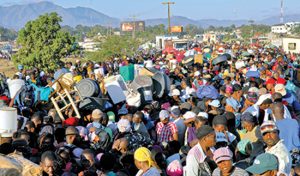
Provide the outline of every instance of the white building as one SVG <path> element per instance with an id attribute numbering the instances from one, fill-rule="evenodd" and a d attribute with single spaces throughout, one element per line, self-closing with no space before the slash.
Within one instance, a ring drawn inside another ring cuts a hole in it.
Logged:
<path id="1" fill-rule="evenodd" d="M 292 29 L 295 27 L 300 25 L 300 22 L 287 22 L 289 23 L 281 24 L 273 25 L 271 28 L 272 33 L 279 34 L 291 34 Z"/>
<path id="2" fill-rule="evenodd" d="M 79 46 L 81 47 L 86 51 L 93 52 L 99 50 L 98 45 L 99 47 L 99 42 L 94 42 L 94 40 L 89 38 L 85 38 L 83 42 L 79 42 Z"/>
<path id="3" fill-rule="evenodd" d="M 211 31 L 212 32 L 210 32 L 203 34 L 203 41 L 205 42 L 209 42 L 207 41 L 212 42 L 216 42 L 217 40 L 217 34 L 216 33 Z"/>
<path id="4" fill-rule="evenodd" d="M 282 42 L 283 48 L 285 52 L 298 53 L 299 55 L 300 51 L 300 37 L 296 38 L 298 37 L 284 37 L 282 40 Z"/>

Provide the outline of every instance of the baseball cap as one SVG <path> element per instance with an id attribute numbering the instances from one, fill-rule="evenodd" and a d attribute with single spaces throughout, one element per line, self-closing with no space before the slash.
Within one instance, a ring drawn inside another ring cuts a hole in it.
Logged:
<path id="1" fill-rule="evenodd" d="M 279 130 L 274 121 L 269 121 L 271 120 L 267 121 L 263 122 L 263 123 L 260 128 L 261 132 L 261 134 L 263 134 L 269 132 L 279 131 Z"/>
<path id="2" fill-rule="evenodd" d="M 196 114 L 195 113 L 191 111 L 187 111 L 183 116 L 183 117 L 185 120 L 190 119 L 196 117 Z"/>
<path id="3" fill-rule="evenodd" d="M 276 82 L 277 81 L 272 78 L 269 78 L 266 82 L 265 84 L 267 85 L 268 84 L 275 84 Z"/>
<path id="4" fill-rule="evenodd" d="M 281 94 L 283 96 L 285 96 L 287 94 L 286 90 L 285 85 L 281 84 L 277 84 L 275 87 L 275 92 L 277 92 Z"/>
<path id="5" fill-rule="evenodd" d="M 169 96 L 179 96 L 180 95 L 180 91 L 177 89 L 173 89 L 171 93 L 170 92 Z"/>
<path id="6" fill-rule="evenodd" d="M 66 128 L 65 134 L 66 136 L 69 135 L 78 135 L 79 133 L 77 129 L 73 126 L 70 126 Z"/>
<path id="7" fill-rule="evenodd" d="M 226 147 L 222 147 L 218 149 L 212 154 L 214 154 L 213 158 L 216 164 L 217 163 L 218 163 L 222 161 L 231 160 L 233 156 L 233 153 Z"/>
<path id="8" fill-rule="evenodd" d="M 209 105 L 214 107 L 218 107 L 216 108 L 220 107 L 220 101 L 218 100 L 214 100 L 210 102 Z"/>
<path id="9" fill-rule="evenodd" d="M 161 110 L 159 114 L 160 121 L 161 120 L 163 120 L 169 118 L 169 116 L 170 116 L 168 111 L 166 110 Z"/>
<path id="10" fill-rule="evenodd" d="M 124 115 L 128 114 L 128 109 L 127 111 L 126 107 L 122 107 L 122 108 L 118 110 L 118 115 Z"/>
<path id="11" fill-rule="evenodd" d="M 203 118 L 208 119 L 208 114 L 205 112 L 199 112 L 197 116 L 201 117 L 205 117 Z"/>
<path id="12" fill-rule="evenodd" d="M 272 97 L 271 94 L 263 94 L 265 95 L 261 95 L 256 103 L 257 105 L 261 105 L 262 104 L 267 100 L 269 99 L 270 101 Z"/>
<path id="13" fill-rule="evenodd" d="M 199 76 L 200 74 L 199 70 L 198 72 L 197 70 L 195 73 L 194 71 L 194 76 Z"/>
<path id="14" fill-rule="evenodd" d="M 92 118 L 95 119 L 101 119 L 102 115 L 103 117 L 103 112 L 99 109 L 94 109 L 92 113 Z"/>
<path id="15" fill-rule="evenodd" d="M 252 165 L 245 170 L 249 172 L 252 174 L 261 174 L 267 172 L 267 171 L 276 170 L 278 169 L 278 161 L 275 155 L 268 153 L 264 153 L 256 157 Z"/>
<path id="16" fill-rule="evenodd" d="M 201 126 L 199 129 L 198 128 L 196 133 L 197 139 L 198 139 L 200 140 L 206 136 L 210 134 L 215 132 L 213 128 L 211 126 L 207 125 L 205 125 Z"/>
<path id="17" fill-rule="evenodd" d="M 183 102 L 180 106 L 180 109 L 183 110 L 184 110 L 184 109 L 189 111 L 190 109 L 191 111 L 192 105 L 190 103 L 186 102 L 184 104 Z"/>
<path id="18" fill-rule="evenodd" d="M 224 142 L 228 143 L 228 141 L 224 133 L 222 132 L 216 132 L 216 142 Z"/>
<path id="19" fill-rule="evenodd" d="M 114 112 L 110 111 L 108 112 L 107 113 L 107 114 L 109 121 L 114 122 L 115 122 L 115 116 Z"/>
<path id="20" fill-rule="evenodd" d="M 259 93 L 259 89 L 256 87 L 253 87 L 249 88 L 248 92 L 250 92 L 258 94 Z"/>
<path id="21" fill-rule="evenodd" d="M 222 115 L 217 115 L 219 116 L 215 116 L 213 119 L 213 125 L 227 125 L 227 118 L 226 117 Z"/>
<path id="22" fill-rule="evenodd" d="M 171 110 L 171 114 L 177 117 L 180 115 L 180 110 L 178 106 L 172 106 L 170 112 Z"/>

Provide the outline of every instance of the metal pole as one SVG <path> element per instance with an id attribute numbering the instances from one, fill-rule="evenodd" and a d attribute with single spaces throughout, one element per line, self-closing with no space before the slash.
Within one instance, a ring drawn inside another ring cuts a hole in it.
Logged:
<path id="1" fill-rule="evenodd" d="M 168 34 L 171 34 L 171 23 L 170 18 L 171 14 L 170 5 L 176 4 L 174 3 L 176 2 L 172 2 L 168 1 L 170 2 L 165 2 L 161 3 L 164 5 L 168 5 Z"/>

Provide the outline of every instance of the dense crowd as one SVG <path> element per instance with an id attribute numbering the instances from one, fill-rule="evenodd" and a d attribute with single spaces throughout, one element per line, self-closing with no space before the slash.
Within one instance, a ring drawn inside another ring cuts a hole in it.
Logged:
<path id="1" fill-rule="evenodd" d="M 37 68 L 29 70 L 24 69 L 22 65 L 18 66 L 19 72 L 6 81 L 8 85 L 11 80 L 22 79 L 29 85 L 33 84 L 38 88 L 49 87 L 53 93 L 53 82 L 66 73 L 72 73 L 75 84 L 86 78 L 96 80 L 102 92 L 101 96 L 107 98 L 110 105 L 105 108 L 100 107 L 92 110 L 80 110 L 81 119 L 77 118 L 72 108 L 67 109 L 62 120 L 49 100 L 32 102 L 34 96 L 24 94 L 24 98 L 9 97 L 4 87 L 1 93 L 1 106 L 10 106 L 18 109 L 18 130 L 10 137 L 2 137 L 0 151 L 3 157 L 16 153 L 40 167 L 44 175 L 115 176 L 113 175 L 136 176 L 180 176 L 233 175 L 237 176 L 258 175 L 270 176 L 279 175 L 300 175 L 299 134 L 300 112 L 299 93 L 297 69 L 300 59 L 297 55 L 283 52 L 280 48 L 273 47 L 223 43 L 205 45 L 199 44 L 192 45 L 186 53 L 174 51 L 138 54 L 134 57 L 124 56 L 115 56 L 105 62 L 98 63 L 89 61 L 83 64 L 80 59 L 75 62 L 59 63 L 60 69 L 53 71 L 44 71 Z M 113 104 L 106 89 L 104 80 L 110 76 L 119 74 L 120 68 L 131 64 L 137 64 L 161 72 L 170 78 L 170 91 L 159 98 L 154 96 L 152 101 L 143 102 L 139 107 L 130 106 L 124 102 Z M 202 55 L 201 60 L 186 60 L 192 56 L 196 59 L 196 55 Z M 216 63 L 225 53 L 227 60 Z"/>

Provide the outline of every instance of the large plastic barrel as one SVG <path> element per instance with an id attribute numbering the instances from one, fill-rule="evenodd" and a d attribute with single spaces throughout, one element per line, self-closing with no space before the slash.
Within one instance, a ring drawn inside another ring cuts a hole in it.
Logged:
<path id="1" fill-rule="evenodd" d="M 152 93 L 153 95 L 152 90 L 153 82 L 151 78 L 147 76 L 137 76 L 133 81 L 131 84 L 131 88 L 136 91 L 140 93 L 142 96 L 142 101 L 144 102 L 148 102 L 153 100 Z"/>
<path id="2" fill-rule="evenodd" d="M 2 107 L 4 108 L 0 108 L 0 132 L 1 136 L 7 136 L 5 137 L 11 136 L 16 130 L 17 132 L 17 110 L 16 108 L 6 107 Z"/>
<path id="3" fill-rule="evenodd" d="M 100 94 L 101 93 L 99 85 L 97 82 L 91 79 L 82 79 L 76 86 L 78 90 L 81 95 L 81 96 L 86 97 L 98 97 Z"/>

